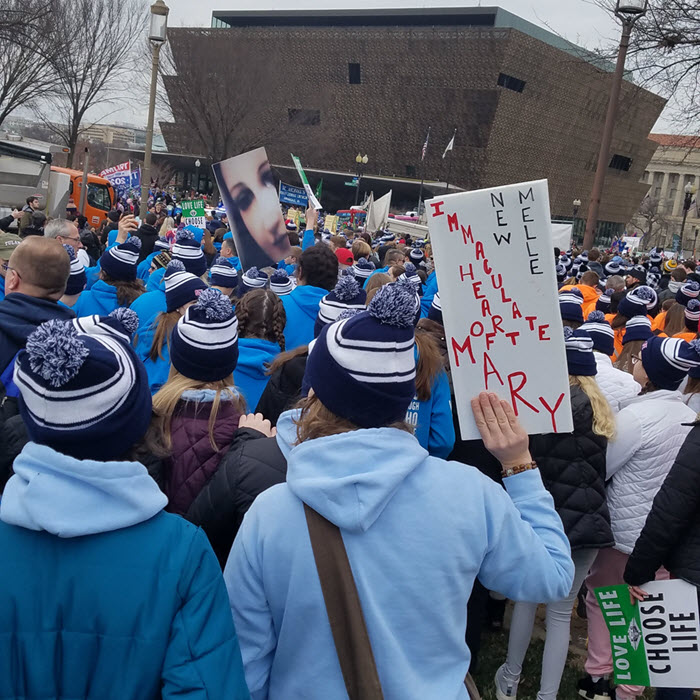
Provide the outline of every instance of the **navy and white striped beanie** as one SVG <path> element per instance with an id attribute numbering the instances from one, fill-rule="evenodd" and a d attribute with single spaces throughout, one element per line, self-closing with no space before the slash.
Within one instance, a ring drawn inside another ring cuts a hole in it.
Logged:
<path id="1" fill-rule="evenodd" d="M 642 285 L 633 289 L 629 292 L 619 301 L 618 310 L 620 314 L 629 318 L 638 315 L 646 315 L 650 309 L 656 305 L 658 298 L 656 294 L 650 287 Z"/>
<path id="2" fill-rule="evenodd" d="M 409 256 L 410 260 L 413 264 L 417 266 L 424 261 L 425 257 L 424 252 L 419 248 L 415 248 L 410 251 Z"/>
<path id="3" fill-rule="evenodd" d="M 573 329 L 569 327 L 564 327 L 565 348 L 568 368 L 568 374 L 575 376 L 595 376 L 597 373 L 597 366 L 593 352 L 594 342 L 590 335 L 581 329 Z"/>
<path id="4" fill-rule="evenodd" d="M 595 311 L 591 312 L 588 316 L 586 322 L 579 328 L 589 334 L 593 341 L 593 349 L 607 356 L 611 356 L 615 353 L 614 344 L 614 332 L 610 324 L 605 319 L 605 314 L 601 311 Z"/>
<path id="5" fill-rule="evenodd" d="M 240 279 L 239 296 L 243 296 L 247 292 L 256 289 L 264 289 L 267 287 L 268 279 L 268 275 L 261 271 L 256 267 L 252 267 L 243 273 Z"/>
<path id="6" fill-rule="evenodd" d="M 166 309 L 167 313 L 175 311 L 186 304 L 195 301 L 201 292 L 207 289 L 207 285 L 198 277 L 193 274 L 186 271 L 183 263 L 179 260 L 172 260 L 167 267 L 163 278 L 166 302 Z"/>
<path id="7" fill-rule="evenodd" d="M 559 263 L 563 265 L 567 272 L 571 269 L 573 265 L 573 261 L 570 256 L 566 254 L 562 254 L 559 259 Z"/>
<path id="8" fill-rule="evenodd" d="M 661 278 L 661 272 L 659 268 L 655 266 L 649 268 L 647 275 L 647 283 L 652 289 L 657 290 L 659 282 Z"/>
<path id="9" fill-rule="evenodd" d="M 650 264 L 653 266 L 660 266 L 662 262 L 662 255 L 656 247 L 651 250 L 649 258 Z"/>
<path id="10" fill-rule="evenodd" d="M 689 343 L 680 338 L 664 338 L 653 336 L 646 341 L 641 350 L 641 359 L 644 370 L 651 381 L 657 389 L 677 390 L 690 369 L 700 367 L 700 340 L 694 340 Z"/>
<path id="11" fill-rule="evenodd" d="M 170 244 L 167 239 L 163 237 L 159 237 L 154 244 L 154 251 L 170 251 Z"/>
<path id="12" fill-rule="evenodd" d="M 289 276 L 288 272 L 284 269 L 278 269 L 270 276 L 270 290 L 279 296 L 284 296 L 290 294 L 293 290 L 295 285 L 293 281 Z"/>
<path id="13" fill-rule="evenodd" d="M 138 317 L 130 309 L 118 309 L 107 317 L 90 317 L 69 321 L 51 320 L 42 324 L 28 337 L 26 348 L 19 353 L 15 364 L 14 381 L 20 391 L 20 411 L 31 440 L 76 458 L 104 461 L 118 459 L 144 436 L 151 419 L 151 395 L 146 370 L 131 346 L 131 334 L 138 324 Z"/>
<path id="14" fill-rule="evenodd" d="M 80 294 L 85 288 L 87 284 L 87 279 L 85 269 L 83 264 L 76 256 L 74 248 L 70 245 L 64 244 L 64 248 L 68 254 L 70 259 L 70 272 L 66 287 L 65 294 L 69 296 Z"/>
<path id="15" fill-rule="evenodd" d="M 367 310 L 347 320 L 340 321 L 324 327 L 310 352 L 306 367 L 305 383 L 312 388 L 323 405 L 333 413 L 362 428 L 382 427 L 405 419 L 407 409 L 415 395 L 416 368 L 414 350 L 415 341 L 414 332 L 415 296 L 406 285 L 390 284 L 381 288 L 372 300 Z"/>
<path id="16" fill-rule="evenodd" d="M 238 345 L 238 323 L 230 300 L 217 289 L 207 289 L 200 294 L 196 303 L 188 308 L 173 330 L 170 345 L 170 356 L 173 367 L 181 374 L 188 378 L 202 382 L 212 382 L 225 379 L 232 374 L 237 364 L 239 352 Z"/>
<path id="17" fill-rule="evenodd" d="M 189 230 L 185 229 L 177 233 L 176 243 L 172 246 L 172 257 L 182 262 L 188 272 L 200 277 L 206 272 L 207 266 L 205 257 L 200 244 L 196 240 L 193 232 Z"/>
<path id="18" fill-rule="evenodd" d="M 559 293 L 559 302 L 561 318 L 572 322 L 584 323 L 582 305 L 584 300 L 581 292 L 577 288 L 573 288 Z"/>
<path id="19" fill-rule="evenodd" d="M 557 279 L 558 283 L 562 283 L 566 278 L 566 269 L 563 264 L 557 263 L 555 267 L 555 272 Z"/>
<path id="20" fill-rule="evenodd" d="M 401 274 L 398 279 L 407 281 L 413 284 L 417 292 L 421 297 L 423 294 L 423 290 L 421 278 L 417 275 L 417 269 L 414 264 L 409 262 L 404 265 L 404 273 Z"/>
<path id="21" fill-rule="evenodd" d="M 676 301 L 686 307 L 690 299 L 697 299 L 700 294 L 700 284 L 694 281 L 690 281 L 682 285 L 676 294 Z"/>
<path id="22" fill-rule="evenodd" d="M 625 325 L 625 332 L 622 341 L 622 345 L 635 341 L 645 341 L 653 336 L 651 325 L 651 320 L 645 315 L 639 315 L 630 318 Z"/>
<path id="23" fill-rule="evenodd" d="M 595 309 L 598 311 L 602 311 L 604 314 L 610 312 L 611 306 L 612 297 L 614 293 L 614 289 L 606 289 L 598 298 Z"/>
<path id="24" fill-rule="evenodd" d="M 688 302 L 684 312 L 685 317 L 687 321 L 697 324 L 700 320 L 700 302 L 696 299 L 690 299 Z"/>
<path id="25" fill-rule="evenodd" d="M 236 288 L 238 285 L 238 272 L 232 263 L 228 258 L 218 257 L 210 269 L 210 281 L 212 286 L 228 288 Z"/>
<path id="26" fill-rule="evenodd" d="M 444 325 L 441 305 L 441 301 L 439 292 L 436 292 L 432 302 L 431 306 L 428 311 L 428 319 L 436 322 L 442 325 Z"/>
<path id="27" fill-rule="evenodd" d="M 605 265 L 604 270 L 607 276 L 619 275 L 622 269 L 619 262 L 613 259 Z"/>
<path id="28" fill-rule="evenodd" d="M 136 237 L 130 237 L 127 241 L 119 245 L 113 247 L 104 252 L 100 259 L 100 266 L 103 271 L 115 280 L 126 281 L 132 281 L 136 279 L 138 261 L 142 244 L 140 238 Z"/>
<path id="29" fill-rule="evenodd" d="M 366 304 L 366 292 L 360 286 L 357 280 L 351 275 L 345 274 L 340 279 L 332 291 L 321 299 L 314 329 L 314 337 L 318 336 L 324 326 L 335 322 L 343 311 L 349 309 L 364 311 Z"/>
<path id="30" fill-rule="evenodd" d="M 356 279 L 363 281 L 370 277 L 371 274 L 375 271 L 376 267 L 374 263 L 362 257 L 351 267 L 352 272 Z"/>

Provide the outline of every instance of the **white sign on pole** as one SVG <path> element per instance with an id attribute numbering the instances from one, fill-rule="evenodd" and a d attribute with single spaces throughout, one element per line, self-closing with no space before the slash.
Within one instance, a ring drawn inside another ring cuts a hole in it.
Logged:
<path id="1" fill-rule="evenodd" d="M 562 251 L 566 251 L 571 248 L 573 225 L 568 223 L 552 222 L 552 239 L 553 247 L 557 247 Z"/>
<path id="2" fill-rule="evenodd" d="M 622 238 L 622 240 L 626 245 L 626 252 L 633 252 L 638 248 L 642 238 L 638 237 L 627 236 Z"/>
<path id="3" fill-rule="evenodd" d="M 426 202 L 429 229 L 438 280 L 462 440 L 480 438 L 469 401 L 481 391 L 494 392 L 510 403 L 528 433 L 572 432 L 573 428 L 563 330 L 559 309 L 555 272 L 547 181 L 543 180 L 435 198 Z"/>

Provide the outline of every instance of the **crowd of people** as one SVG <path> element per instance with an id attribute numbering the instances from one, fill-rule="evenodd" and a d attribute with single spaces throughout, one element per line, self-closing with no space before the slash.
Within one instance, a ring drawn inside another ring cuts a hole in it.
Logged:
<path id="1" fill-rule="evenodd" d="M 694 261 L 675 262 L 655 250 L 642 257 L 584 250 L 553 251 L 573 411 L 574 432 L 527 436 L 509 404 L 488 392 L 473 396 L 472 407 L 482 440 L 460 439 L 439 291 L 430 242 L 383 232 L 327 231 L 317 210 L 307 209 L 303 230 L 286 220 L 291 253 L 275 267 L 244 269 L 225 217 L 214 217 L 203 230 L 183 225 L 163 201 L 152 202 L 138 224 L 129 206 L 111 212 L 96 232 L 72 218 L 43 221 L 30 201 L 0 224 L 5 231 L 18 219 L 18 233 L 0 233 L 0 379 L 3 398 L 0 416 L 0 698 L 411 698 L 477 698 L 469 672 L 476 668 L 486 613 L 506 598 L 514 601 L 508 645 L 493 683 L 498 700 L 515 700 L 539 603 L 546 604 L 546 634 L 538 700 L 556 700 L 567 657 L 572 611 L 577 601 L 588 626 L 588 656 L 578 695 L 589 700 L 633 700 L 643 689 L 613 684 L 610 640 L 593 589 L 626 582 L 634 599 L 645 599 L 644 583 L 673 576 L 700 587 L 700 425 L 700 278 Z M 656 700 L 691 699 L 692 689 L 657 689 Z"/>

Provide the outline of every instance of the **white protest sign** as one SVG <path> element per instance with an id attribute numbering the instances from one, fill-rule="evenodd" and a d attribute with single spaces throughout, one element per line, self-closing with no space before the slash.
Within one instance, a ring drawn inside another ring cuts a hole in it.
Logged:
<path id="1" fill-rule="evenodd" d="M 552 222 L 552 239 L 553 247 L 557 247 L 562 251 L 570 250 L 571 246 L 573 226 L 574 225 L 566 223 Z"/>
<path id="2" fill-rule="evenodd" d="M 202 229 L 206 227 L 207 221 L 206 217 L 205 204 L 204 200 L 185 200 L 181 202 L 182 212 L 182 218 L 185 225 L 190 225 Z"/>
<path id="3" fill-rule="evenodd" d="M 429 228 L 438 282 L 462 440 L 479 439 L 470 403 L 471 399 L 483 390 L 494 392 L 509 402 L 528 433 L 572 432 L 573 428 L 567 367 L 555 274 L 547 181 L 543 180 L 435 198 L 426 202 Z"/>
<path id="4" fill-rule="evenodd" d="M 626 244 L 628 253 L 629 252 L 635 251 L 639 246 L 641 238 L 637 237 L 627 236 L 622 238 L 622 241 Z"/>
<path id="5" fill-rule="evenodd" d="M 309 183 L 306 175 L 299 158 L 291 154 L 292 159 L 302 182 L 310 203 L 317 210 L 321 210 L 322 206 L 316 196 Z"/>

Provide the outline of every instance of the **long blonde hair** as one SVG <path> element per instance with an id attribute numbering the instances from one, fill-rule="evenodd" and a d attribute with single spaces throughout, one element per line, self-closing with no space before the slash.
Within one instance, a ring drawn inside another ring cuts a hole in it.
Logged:
<path id="1" fill-rule="evenodd" d="M 171 428 L 172 418 L 184 392 L 192 390 L 202 390 L 207 389 L 216 391 L 209 418 L 208 425 L 209 438 L 213 449 L 218 452 L 220 448 L 216 443 L 214 435 L 214 429 L 223 394 L 231 394 L 231 399 L 242 414 L 247 411 L 244 399 L 234 388 L 233 374 L 222 380 L 211 382 L 205 382 L 191 379 L 181 374 L 178 370 L 171 366 L 168 380 L 153 397 L 153 416 L 151 426 L 153 438 L 169 452 L 172 450 L 172 441 Z"/>
<path id="2" fill-rule="evenodd" d="M 599 387 L 593 376 L 579 376 L 570 375 L 569 380 L 570 386 L 578 386 L 586 394 L 590 401 L 593 412 L 593 432 L 598 435 L 606 438 L 611 441 L 614 438 L 616 430 L 615 418 L 612 409 Z"/>
<path id="3" fill-rule="evenodd" d="M 175 220 L 171 217 L 166 217 L 163 222 L 159 231 L 159 237 L 166 237 L 167 232 L 176 228 Z"/>

